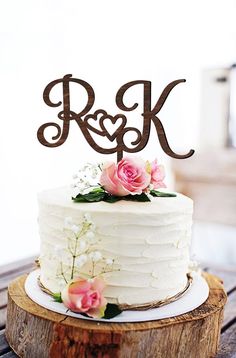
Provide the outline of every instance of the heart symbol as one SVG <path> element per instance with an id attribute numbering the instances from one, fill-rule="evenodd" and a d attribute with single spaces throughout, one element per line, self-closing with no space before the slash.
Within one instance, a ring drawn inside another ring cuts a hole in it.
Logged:
<path id="1" fill-rule="evenodd" d="M 110 115 L 105 115 L 100 118 L 100 126 L 108 139 L 111 141 L 115 141 L 113 140 L 118 136 L 119 132 L 123 130 L 127 122 L 125 115 L 119 114 L 117 115 L 114 116 L 114 117 Z M 119 123 L 117 125 L 117 122 L 121 122 Z M 111 128 L 110 125 L 110 124 L 112 124 Z M 106 121 L 106 125 L 105 123 Z M 115 129 L 114 127 L 115 125 Z"/>
<path id="2" fill-rule="evenodd" d="M 120 114 L 113 116 L 109 115 L 105 110 L 99 109 L 94 112 L 94 114 L 85 115 L 84 122 L 86 122 L 87 128 L 94 132 L 95 133 L 102 136 L 106 136 L 110 141 L 114 141 L 114 139 L 118 136 L 119 132 L 123 130 L 127 122 L 127 119 L 125 115 Z M 93 126 L 91 122 L 91 121 L 93 121 Z M 99 128 L 98 126 L 99 123 Z"/>
<path id="3" fill-rule="evenodd" d="M 107 115 L 107 112 L 103 110 L 98 110 L 93 113 L 95 114 L 90 114 L 85 116 L 84 121 L 86 124 L 87 128 L 99 135 L 105 136 L 105 135 L 104 131 L 100 129 L 101 128 L 100 123 L 100 121 L 102 117 Z M 92 119 L 93 121 L 93 125 L 90 122 L 89 124 L 89 120 L 91 122 Z M 99 129 L 97 125 L 96 127 L 93 126 L 99 124 Z"/>

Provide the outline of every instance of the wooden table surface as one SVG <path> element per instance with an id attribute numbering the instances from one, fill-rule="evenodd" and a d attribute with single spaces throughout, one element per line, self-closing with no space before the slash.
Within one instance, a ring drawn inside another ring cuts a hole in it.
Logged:
<path id="1" fill-rule="evenodd" d="M 236 270 L 227 269 L 227 268 L 206 267 L 205 270 L 219 277 L 223 280 L 225 289 L 228 295 L 228 301 L 225 308 L 224 319 L 221 334 L 220 347 L 216 358 L 236 358 Z M 0 267 L 0 358 L 11 358 L 18 356 L 12 351 L 7 342 L 4 335 L 6 318 L 7 302 L 7 287 L 10 281 L 11 281 L 18 276 L 31 271 L 34 267 L 34 259 L 33 257 L 4 266 Z M 190 356 L 185 358 L 191 358 Z"/>

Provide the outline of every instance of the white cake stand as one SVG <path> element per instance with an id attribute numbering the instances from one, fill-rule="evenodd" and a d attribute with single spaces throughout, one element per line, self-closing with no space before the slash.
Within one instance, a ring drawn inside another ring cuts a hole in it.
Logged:
<path id="1" fill-rule="evenodd" d="M 119 315 L 111 319 L 97 319 L 86 317 L 68 310 L 62 303 L 55 302 L 52 297 L 41 290 L 38 284 L 38 278 L 40 274 L 40 269 L 38 269 L 29 274 L 25 282 L 25 290 L 29 298 L 39 305 L 49 310 L 68 316 L 85 320 L 99 321 L 108 323 L 141 322 L 157 320 L 178 316 L 191 311 L 198 307 L 207 300 L 209 293 L 209 288 L 207 283 L 200 273 L 194 273 L 192 283 L 184 295 L 175 301 L 160 307 L 143 311 L 129 310 L 124 311 Z"/>

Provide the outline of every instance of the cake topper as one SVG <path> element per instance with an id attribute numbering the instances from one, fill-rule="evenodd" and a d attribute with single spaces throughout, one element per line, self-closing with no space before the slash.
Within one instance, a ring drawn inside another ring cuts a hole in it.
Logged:
<path id="1" fill-rule="evenodd" d="M 143 100 L 142 109 L 143 123 L 142 130 L 127 125 L 127 117 L 123 114 L 119 114 L 112 116 L 102 109 L 98 109 L 93 113 L 89 113 L 93 106 L 95 101 L 95 94 L 93 89 L 90 84 L 81 79 L 73 78 L 71 74 L 67 74 L 62 78 L 50 82 L 46 87 L 43 94 L 44 102 L 51 107 L 58 107 L 62 106 L 62 110 L 58 114 L 58 118 L 64 122 L 61 128 L 59 124 L 53 122 L 49 122 L 44 124 L 39 127 L 37 134 L 38 139 L 41 144 L 48 147 L 56 147 L 62 145 L 68 137 L 70 125 L 70 121 L 75 120 L 82 132 L 85 138 L 91 147 L 98 152 L 104 154 L 108 154 L 117 153 L 117 161 L 121 160 L 124 152 L 134 153 L 142 150 L 148 143 L 152 123 L 154 124 L 161 147 L 166 154 L 174 158 L 183 159 L 190 157 L 194 154 L 193 148 L 186 154 L 177 154 L 171 148 L 168 142 L 163 124 L 157 115 L 159 113 L 172 89 L 177 85 L 186 81 L 185 79 L 176 80 L 168 84 L 162 92 L 154 107 L 151 104 L 151 81 L 139 80 L 129 82 L 120 87 L 116 95 L 116 104 L 119 109 L 125 112 L 129 112 L 134 110 L 140 105 L 136 102 L 131 106 L 124 105 L 124 94 L 132 87 L 138 85 L 143 85 Z M 87 93 L 87 104 L 78 112 L 72 111 L 70 105 L 70 82 L 76 83 L 84 88 Z M 63 100 L 56 103 L 50 99 L 50 93 L 52 89 L 61 83 L 62 84 L 63 94 Z M 105 137 L 114 145 L 109 148 L 104 148 L 97 144 L 91 134 L 93 133 Z M 124 142 L 124 137 L 127 132 L 134 132 L 137 138 L 131 142 L 132 148 L 128 147 Z M 45 137 L 45 128 L 52 127 L 56 128 L 57 132 L 51 139 L 53 141 L 48 141 Z M 118 128 L 111 133 L 108 130 L 106 126 L 108 120 L 114 125 L 119 123 Z M 92 126 L 92 121 L 98 123 L 99 127 Z"/>

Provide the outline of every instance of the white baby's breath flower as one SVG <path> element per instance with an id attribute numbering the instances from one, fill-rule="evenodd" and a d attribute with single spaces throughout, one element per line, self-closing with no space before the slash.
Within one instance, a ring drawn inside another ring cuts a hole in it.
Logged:
<path id="1" fill-rule="evenodd" d="M 91 192 L 91 188 L 88 183 L 85 187 L 80 189 L 80 193 L 84 195 L 85 194 L 89 194 L 87 193 Z"/>
<path id="2" fill-rule="evenodd" d="M 85 240 L 81 240 L 79 243 L 79 246 L 80 250 L 84 250 L 86 248 L 86 244 Z"/>
<path id="3" fill-rule="evenodd" d="M 76 260 L 76 266 L 81 267 L 87 262 L 88 258 L 89 257 L 85 254 L 83 254 L 79 256 Z"/>
<path id="4" fill-rule="evenodd" d="M 98 239 L 95 235 L 93 231 L 88 231 L 85 236 L 88 243 L 89 244 L 91 245 L 96 243 L 98 240 Z"/>
<path id="5" fill-rule="evenodd" d="M 74 224 L 74 225 L 71 226 L 71 229 L 74 234 L 78 234 L 80 230 L 80 227 Z"/>
<path id="6" fill-rule="evenodd" d="M 78 189 L 80 194 L 85 194 L 90 191 L 95 187 L 96 187 L 98 182 L 99 182 L 99 178 L 101 173 L 100 167 L 98 163 L 95 164 L 91 163 L 86 163 L 83 167 L 78 170 L 76 174 L 73 175 L 73 179 L 75 180 L 74 188 L 75 187 Z"/>
<path id="7" fill-rule="evenodd" d="M 89 213 L 85 213 L 84 216 L 84 220 L 87 222 L 91 222 L 91 215 Z"/>
<path id="8" fill-rule="evenodd" d="M 95 236 L 94 232 L 92 231 L 88 231 L 85 236 L 86 236 L 87 239 L 90 240 L 94 238 Z"/>
<path id="9" fill-rule="evenodd" d="M 91 252 L 89 255 L 89 257 L 93 262 L 97 262 L 102 259 L 102 254 L 98 251 L 93 251 L 95 252 Z"/>
<path id="10" fill-rule="evenodd" d="M 93 260 L 94 254 L 94 252 L 90 252 L 88 255 L 89 259 Z"/>
<path id="11" fill-rule="evenodd" d="M 94 230 L 95 232 L 96 226 L 95 224 L 91 222 L 90 224 L 90 228 L 93 232 Z"/>
<path id="12" fill-rule="evenodd" d="M 102 255 L 99 251 L 95 251 L 94 256 L 94 261 L 98 261 L 102 259 Z"/>
<path id="13" fill-rule="evenodd" d="M 108 266 L 109 264 L 109 266 L 113 264 L 113 260 L 109 258 L 108 257 L 105 261 Z"/>

